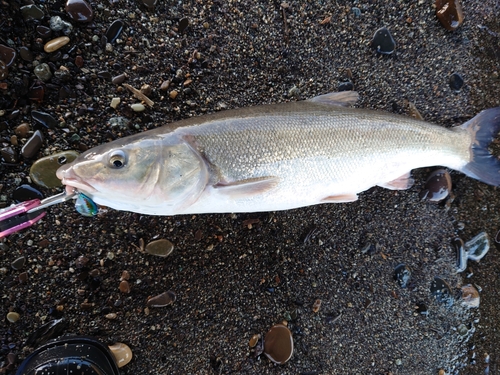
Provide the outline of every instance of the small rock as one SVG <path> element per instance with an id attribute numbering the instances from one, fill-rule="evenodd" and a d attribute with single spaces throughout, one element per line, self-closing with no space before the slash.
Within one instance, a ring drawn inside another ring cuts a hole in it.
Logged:
<path id="1" fill-rule="evenodd" d="M 119 288 L 120 292 L 129 294 L 131 290 L 130 288 L 130 284 L 126 280 L 122 280 L 119 285 Z"/>
<path id="2" fill-rule="evenodd" d="M 24 256 L 20 256 L 22 257 L 19 257 L 11 263 L 11 267 L 15 270 L 19 270 L 23 268 L 26 262 L 26 258 Z"/>
<path id="3" fill-rule="evenodd" d="M 105 315 L 105 318 L 109 320 L 115 320 L 117 318 L 117 314 L 115 313 L 109 313 Z"/>
<path id="4" fill-rule="evenodd" d="M 59 49 L 69 43 L 70 39 L 66 36 L 62 36 L 51 40 L 44 45 L 44 51 L 48 53 L 49 53 L 53 52 Z"/>
<path id="5" fill-rule="evenodd" d="M 14 131 L 17 136 L 21 138 L 25 138 L 27 137 L 30 130 L 29 125 L 28 123 L 22 123 L 16 127 L 15 131 Z"/>
<path id="6" fill-rule="evenodd" d="M 67 12 L 71 19 L 75 21 L 84 23 L 93 21 L 93 11 L 91 5 L 87 1 L 83 0 L 67 0 L 65 7 L 65 11 Z"/>
<path id="7" fill-rule="evenodd" d="M 151 298 L 146 302 L 147 307 L 163 307 L 167 306 L 171 304 L 176 301 L 176 296 L 174 292 L 172 291 L 168 291 L 161 294 Z"/>
<path id="8" fill-rule="evenodd" d="M 38 199 L 42 200 L 43 198 L 43 194 L 39 191 L 33 187 L 27 184 L 22 184 L 14 190 L 13 195 L 12 193 L 12 198 L 14 202 L 18 203 L 33 199 Z"/>
<path id="9" fill-rule="evenodd" d="M 149 9 L 152 10 L 154 9 L 157 2 L 157 0 L 142 0 L 143 4 Z"/>
<path id="10" fill-rule="evenodd" d="M 293 339 L 291 331 L 283 324 L 276 324 L 268 331 L 265 337 L 264 342 L 264 354 L 273 362 L 279 364 L 283 364 L 287 362 L 291 357 L 293 353 Z"/>
<path id="11" fill-rule="evenodd" d="M 250 348 L 254 348 L 257 344 L 261 337 L 261 335 L 259 334 L 254 334 L 249 341 L 249 346 Z"/>
<path id="12" fill-rule="evenodd" d="M 174 248 L 174 245 L 168 240 L 164 239 L 160 239 L 151 242 L 146 245 L 145 249 L 146 253 L 162 257 L 166 257 L 171 254 Z"/>
<path id="13" fill-rule="evenodd" d="M 172 90 L 169 95 L 169 96 L 171 99 L 175 99 L 178 95 L 178 92 L 176 90 Z"/>
<path id="14" fill-rule="evenodd" d="M 123 21 L 119 19 L 117 19 L 111 24 L 107 30 L 105 35 L 106 41 L 106 43 L 113 43 L 118 37 L 121 33 L 123 29 L 124 25 Z"/>
<path id="15" fill-rule="evenodd" d="M 68 22 L 64 21 L 60 16 L 54 16 L 52 17 L 51 17 L 49 25 L 50 25 L 50 29 L 53 31 L 63 31 L 64 35 L 69 35 L 72 31 L 73 30 L 73 26 Z"/>
<path id="16" fill-rule="evenodd" d="M 438 202 L 446 198 L 449 194 L 452 188 L 452 184 L 451 177 L 447 170 L 443 169 L 439 169 L 431 173 L 427 179 L 424 188 L 419 195 L 421 199 L 426 199 L 432 202 Z"/>
<path id="17" fill-rule="evenodd" d="M 435 4 L 436 8 L 436 14 L 442 25 L 442 26 L 451 31 L 455 30 L 463 23 L 464 17 L 460 1 L 458 0 L 436 0 Z"/>
<path id="18" fill-rule="evenodd" d="M 15 312 L 10 312 L 8 313 L 7 314 L 7 319 L 10 323 L 14 323 L 18 321 L 20 317 L 19 313 Z"/>
<path id="19" fill-rule="evenodd" d="M 458 92 L 462 87 L 464 83 L 464 81 L 461 75 L 457 73 L 453 73 L 450 77 L 449 82 L 450 88 L 455 91 Z"/>
<path id="20" fill-rule="evenodd" d="M 115 109 L 116 109 L 119 104 L 120 104 L 121 100 L 119 97 L 115 97 L 111 99 L 110 107 L 111 107 Z"/>
<path id="21" fill-rule="evenodd" d="M 112 78 L 112 83 L 118 85 L 124 82 L 126 78 L 126 76 L 125 74 L 121 74 Z"/>
<path id="22" fill-rule="evenodd" d="M 35 156 L 37 154 L 41 147 L 43 142 L 43 138 L 42 133 L 38 130 L 37 130 L 21 149 L 21 154 L 26 158 L 31 158 Z"/>
<path id="23" fill-rule="evenodd" d="M 396 282 L 401 286 L 399 287 L 406 288 L 408 285 L 409 281 L 411 277 L 411 271 L 409 267 L 404 264 L 400 264 L 394 269 L 394 273 L 393 277 Z"/>
<path id="24" fill-rule="evenodd" d="M 29 5 L 23 6 L 20 9 L 24 19 L 26 21 L 35 19 L 38 20 L 42 19 L 44 17 L 44 13 L 42 9 L 41 9 L 37 6 L 33 4 Z"/>
<path id="25" fill-rule="evenodd" d="M 130 273 L 128 271 L 124 270 L 121 275 L 121 278 L 119 279 L 124 280 L 129 280 L 130 278 Z"/>
<path id="26" fill-rule="evenodd" d="M 338 90 L 336 91 L 351 91 L 355 88 L 354 87 L 352 83 L 353 82 L 347 81 L 348 82 L 343 82 L 338 85 Z"/>
<path id="27" fill-rule="evenodd" d="M 131 105 L 130 104 L 131 109 L 136 112 L 141 112 L 145 110 L 145 106 L 143 104 L 139 103 L 135 103 Z"/>
<path id="28" fill-rule="evenodd" d="M 5 63 L 7 67 L 11 66 L 15 59 L 17 55 L 17 53 L 14 49 L 2 44 L 0 44 L 0 60 L 1 60 Z"/>
<path id="29" fill-rule="evenodd" d="M 48 128 L 54 128 L 58 125 L 58 121 L 51 115 L 47 113 L 33 110 L 32 112 L 31 110 L 31 115 L 34 120 Z"/>
<path id="30" fill-rule="evenodd" d="M 48 27 L 40 25 L 36 27 L 36 31 L 41 38 L 45 40 L 46 40 L 52 36 L 52 30 Z"/>
<path id="31" fill-rule="evenodd" d="M 114 357 L 119 368 L 123 367 L 131 361 L 133 356 L 130 347 L 123 343 L 115 343 L 114 345 L 108 346 Z"/>
<path id="32" fill-rule="evenodd" d="M 471 284 L 467 284 L 469 285 L 466 285 L 461 288 L 462 294 L 462 304 L 468 307 L 476 308 L 479 307 L 480 302 L 480 298 L 478 290 L 473 286 Z"/>
<path id="33" fill-rule="evenodd" d="M 180 19 L 178 27 L 178 32 L 181 33 L 189 26 L 189 19 L 187 18 L 184 18 Z"/>
<path id="34" fill-rule="evenodd" d="M 387 28 L 383 27 L 376 31 L 371 42 L 371 46 L 376 49 L 378 53 L 385 54 L 392 54 L 395 49 L 395 42 L 391 34 Z"/>
<path id="35" fill-rule="evenodd" d="M 18 162 L 18 154 L 12 147 L 8 146 L 1 149 L 0 148 L 0 153 L 5 162 L 9 163 L 14 164 Z"/>
<path id="36" fill-rule="evenodd" d="M 63 165 L 71 162 L 78 157 L 79 153 L 73 150 L 69 150 L 41 158 L 34 162 L 30 169 L 30 177 L 33 182 L 39 186 L 46 188 L 53 188 L 62 186 L 61 181 L 56 175 L 57 169 Z"/>
<path id="37" fill-rule="evenodd" d="M 312 310 L 313 310 L 314 314 L 315 313 L 319 312 L 321 305 L 322 301 L 319 299 L 318 299 L 314 302 Z"/>
<path id="38" fill-rule="evenodd" d="M 44 82 L 45 82 L 49 81 L 52 77 L 52 72 L 51 74 L 50 67 L 45 63 L 41 63 L 35 67 L 33 71 L 37 78 Z"/>
<path id="39" fill-rule="evenodd" d="M 34 60 L 34 56 L 31 50 L 27 47 L 24 46 L 19 48 L 19 53 L 21 58 L 25 61 L 30 62 Z"/>

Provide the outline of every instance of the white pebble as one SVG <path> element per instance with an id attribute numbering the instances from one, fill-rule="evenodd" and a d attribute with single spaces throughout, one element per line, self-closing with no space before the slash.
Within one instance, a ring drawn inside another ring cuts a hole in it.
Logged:
<path id="1" fill-rule="evenodd" d="M 143 104 L 139 103 L 136 103 L 131 105 L 132 110 L 136 112 L 141 112 L 145 110 L 145 106 Z"/>
<path id="2" fill-rule="evenodd" d="M 121 99 L 117 97 L 113 98 L 112 99 L 110 105 L 110 107 L 114 108 L 115 110 L 116 108 L 120 103 Z"/>

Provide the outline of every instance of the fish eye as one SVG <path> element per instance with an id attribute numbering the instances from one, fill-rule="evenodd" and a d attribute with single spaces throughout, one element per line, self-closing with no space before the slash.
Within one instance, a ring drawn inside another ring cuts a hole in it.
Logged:
<path id="1" fill-rule="evenodd" d="M 127 161 L 127 158 L 125 152 L 121 150 L 115 150 L 110 154 L 109 159 L 109 166 L 115 169 L 119 169 L 125 166 Z"/>

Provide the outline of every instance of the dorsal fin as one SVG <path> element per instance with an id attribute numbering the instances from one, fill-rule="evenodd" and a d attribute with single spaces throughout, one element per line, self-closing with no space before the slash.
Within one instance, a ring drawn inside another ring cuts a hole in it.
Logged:
<path id="1" fill-rule="evenodd" d="M 341 92 L 333 92 L 308 99 L 308 101 L 316 103 L 330 105 L 347 107 L 355 104 L 359 98 L 359 94 L 355 91 L 343 91 Z"/>

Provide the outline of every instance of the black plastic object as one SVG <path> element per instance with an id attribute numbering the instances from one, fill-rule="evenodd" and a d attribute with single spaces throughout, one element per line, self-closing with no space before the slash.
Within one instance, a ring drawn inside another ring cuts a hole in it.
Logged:
<path id="1" fill-rule="evenodd" d="M 72 374 L 85 375 L 120 375 L 118 367 L 112 354 L 108 348 L 94 338 L 82 336 L 76 336 L 72 337 L 65 337 L 50 341 L 37 349 L 23 361 L 15 375 L 34 375 L 39 374 L 62 375 Z"/>

